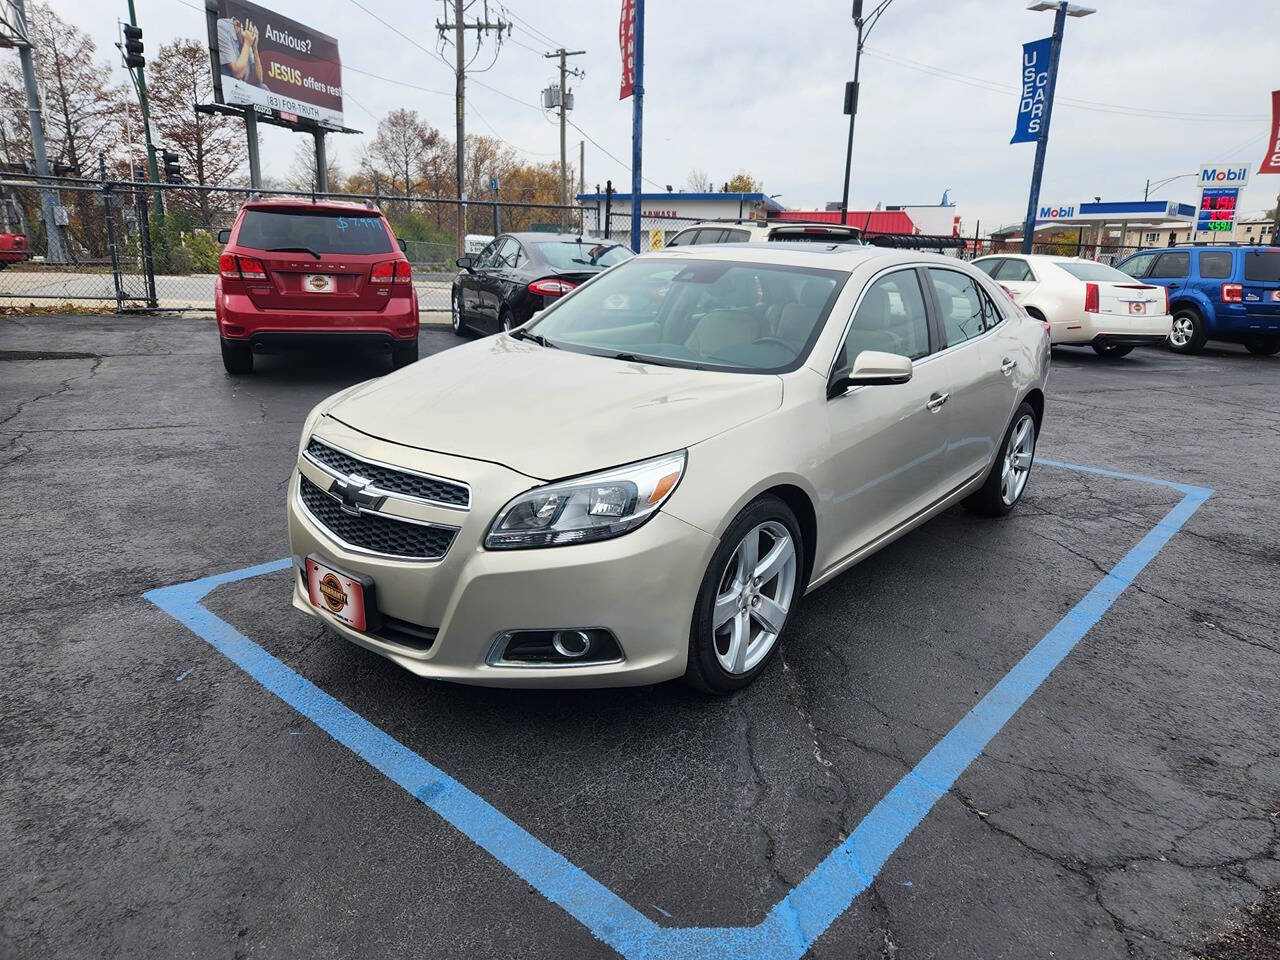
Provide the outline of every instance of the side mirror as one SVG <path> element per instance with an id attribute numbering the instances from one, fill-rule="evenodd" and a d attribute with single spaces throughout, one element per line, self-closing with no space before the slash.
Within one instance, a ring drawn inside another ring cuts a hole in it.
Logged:
<path id="1" fill-rule="evenodd" d="M 400 250 L 407 253 L 407 246 L 405 240 L 397 237 L 396 239 Z"/>
<path id="2" fill-rule="evenodd" d="M 828 385 L 828 400 L 843 395 L 850 387 L 899 384 L 907 383 L 911 378 L 913 367 L 911 360 L 904 356 L 880 351 L 864 350 L 855 357 L 852 367 L 841 367 L 834 371 Z"/>
<path id="3" fill-rule="evenodd" d="M 457 267 L 470 273 L 472 269 L 472 257 L 468 256 L 464 256 L 456 259 L 455 263 Z"/>
<path id="4" fill-rule="evenodd" d="M 218 231 L 217 237 L 218 243 L 224 246 L 229 243 L 231 233 L 230 229 L 222 229 Z"/>

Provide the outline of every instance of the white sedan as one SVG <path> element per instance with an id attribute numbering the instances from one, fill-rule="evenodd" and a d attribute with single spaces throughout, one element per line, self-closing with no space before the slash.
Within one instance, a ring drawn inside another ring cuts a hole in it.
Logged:
<path id="1" fill-rule="evenodd" d="M 1145 284 L 1110 266 L 1086 259 L 1054 256 L 1001 254 L 979 258 L 972 263 L 1006 288 L 1017 304 L 1048 324 L 1052 345 L 1090 345 L 1102 357 L 1122 357 L 1138 345 L 1162 343 L 1168 338 L 1172 324 L 1167 289 Z"/>

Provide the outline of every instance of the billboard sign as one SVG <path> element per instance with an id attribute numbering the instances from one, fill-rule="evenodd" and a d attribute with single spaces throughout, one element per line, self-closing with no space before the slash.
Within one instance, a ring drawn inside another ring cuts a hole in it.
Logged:
<path id="1" fill-rule="evenodd" d="M 635 34 L 636 28 L 634 0 L 622 0 L 619 25 L 619 43 L 622 65 L 622 70 L 619 99 L 625 99 L 633 95 L 635 82 Z"/>
<path id="2" fill-rule="evenodd" d="M 1234 230 L 1240 187 L 1204 187 L 1201 192 L 1201 197 L 1195 227 L 1196 232 L 1230 232 Z"/>
<path id="3" fill-rule="evenodd" d="M 1038 140 L 1042 128 L 1047 101 L 1048 81 L 1052 36 L 1023 44 L 1020 80 L 1020 96 L 1015 131 L 1010 143 L 1033 142 Z"/>
<path id="4" fill-rule="evenodd" d="M 1263 161 L 1258 172 L 1262 174 L 1280 174 L 1280 90 L 1271 92 L 1272 123 L 1266 156 Z"/>
<path id="5" fill-rule="evenodd" d="M 249 105 L 330 126 L 343 126 L 342 75 L 337 40 L 246 0 L 217 0 L 216 21 L 210 31 L 211 49 L 217 102 L 234 105 Z"/>

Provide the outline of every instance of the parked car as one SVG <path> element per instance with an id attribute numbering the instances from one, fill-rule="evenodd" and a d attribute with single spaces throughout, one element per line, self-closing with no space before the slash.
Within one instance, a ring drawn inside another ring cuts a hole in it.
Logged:
<path id="1" fill-rule="evenodd" d="M 0 233 L 0 270 L 13 263 L 25 261 L 31 258 L 26 236 L 20 233 Z"/>
<path id="2" fill-rule="evenodd" d="M 451 315 L 454 331 L 460 335 L 469 330 L 490 333 L 511 329 L 526 322 L 537 312 L 605 269 L 634 256 L 628 248 L 614 241 L 585 238 L 577 234 L 529 233 L 505 233 L 492 241 L 476 256 L 463 256 L 456 261 L 461 272 L 453 279 L 451 294 Z"/>
<path id="3" fill-rule="evenodd" d="M 772 242 L 861 243 L 862 231 L 856 227 L 838 224 L 816 222 L 739 220 L 730 222 L 720 221 L 703 222 L 683 229 L 667 243 L 667 247 L 707 244 L 753 242 Z"/>
<path id="4" fill-rule="evenodd" d="M 1128 354 L 1138 345 L 1162 343 L 1168 337 L 1172 324 L 1167 293 L 1155 285 L 1135 281 L 1133 277 L 1109 266 L 1087 259 L 1046 255 L 999 254 L 975 259 L 972 264 L 1001 284 L 1030 315 L 1048 323 L 1053 345 L 1091 346 L 1099 356 L 1119 358 Z"/>
<path id="5" fill-rule="evenodd" d="M 1256 246 L 1203 246 L 1166 248 L 1138 252 L 1117 264 L 1117 268 L 1145 283 L 1165 287 L 1174 314 L 1168 345 L 1178 353 L 1198 353 L 1209 339 L 1242 343 L 1252 354 L 1273 355 L 1280 351 L 1280 248 Z"/>
<path id="6" fill-rule="evenodd" d="M 215 283 L 215 310 L 225 370 L 236 375 L 252 372 L 254 354 L 308 346 L 323 341 L 374 345 L 387 350 L 396 369 L 418 358 L 419 303 L 412 281 L 410 264 L 385 217 L 379 210 L 349 202 L 267 199 L 246 202 L 231 229 L 219 233 L 224 246 Z"/>
<path id="7" fill-rule="evenodd" d="M 676 247 L 627 260 L 563 297 L 523 328 L 437 353 L 413 367 L 334 395 L 308 414 L 287 497 L 296 608 L 320 617 L 341 635 L 423 676 L 490 685 L 623 685 L 683 677 L 705 691 L 726 692 L 750 683 L 771 659 L 801 596 L 955 503 L 995 517 L 1013 510 L 1026 489 L 1044 409 L 1049 347 L 1042 323 L 1027 316 L 986 275 L 953 258 L 867 246 L 757 245 Z M 757 301 L 761 288 L 788 292 L 779 311 Z"/>

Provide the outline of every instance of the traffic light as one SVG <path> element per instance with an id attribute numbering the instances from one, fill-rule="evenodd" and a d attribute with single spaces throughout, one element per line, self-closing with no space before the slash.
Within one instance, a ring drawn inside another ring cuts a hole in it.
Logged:
<path id="1" fill-rule="evenodd" d="M 178 153 L 168 150 L 162 150 L 163 170 L 166 182 L 172 184 L 182 183 L 182 178 L 179 166 L 179 157 Z"/>
<path id="2" fill-rule="evenodd" d="M 130 68 L 142 68 L 145 64 L 145 59 L 143 55 L 142 28 L 125 23 L 123 30 L 125 39 L 124 48 L 126 66 Z"/>

